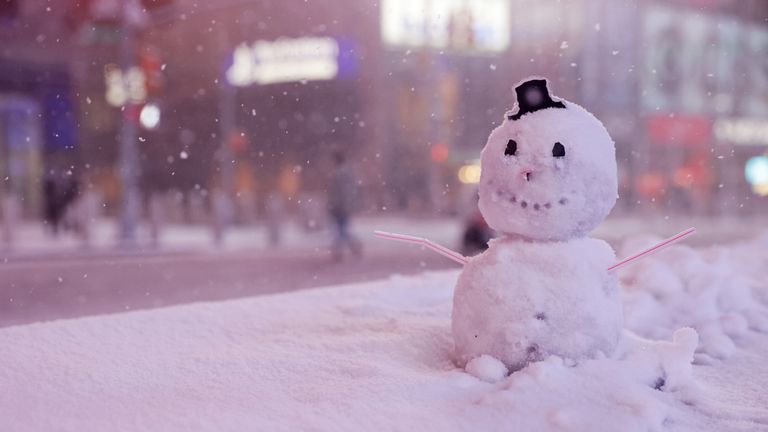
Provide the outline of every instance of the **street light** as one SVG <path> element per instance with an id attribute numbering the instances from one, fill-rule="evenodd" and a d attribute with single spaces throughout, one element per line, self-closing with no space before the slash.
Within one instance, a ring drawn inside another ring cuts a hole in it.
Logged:
<path id="1" fill-rule="evenodd" d="M 146 103 L 142 108 L 139 117 L 139 119 L 141 126 L 148 130 L 153 130 L 159 125 L 161 117 L 161 111 L 158 105 L 154 103 Z"/>

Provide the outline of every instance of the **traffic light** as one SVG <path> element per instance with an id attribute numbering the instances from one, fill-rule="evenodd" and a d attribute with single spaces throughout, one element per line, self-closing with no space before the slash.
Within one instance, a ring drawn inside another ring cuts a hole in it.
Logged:
<path id="1" fill-rule="evenodd" d="M 139 53 L 138 60 L 138 64 L 145 76 L 145 84 L 147 92 L 150 96 L 157 96 L 161 94 L 163 90 L 165 82 L 165 77 L 163 71 L 163 62 L 159 54 L 159 50 L 153 46 L 147 45 Z"/>

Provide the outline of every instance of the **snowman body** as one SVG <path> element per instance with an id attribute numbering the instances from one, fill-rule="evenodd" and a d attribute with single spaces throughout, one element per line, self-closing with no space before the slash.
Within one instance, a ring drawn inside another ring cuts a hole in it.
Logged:
<path id="1" fill-rule="evenodd" d="M 517 110 L 506 114 L 504 122 L 492 132 L 481 156 L 482 171 L 479 188 L 479 207 L 488 224 L 500 234 L 484 253 L 470 260 L 459 277 L 454 295 L 452 324 L 457 360 L 462 365 L 481 355 L 491 355 L 513 370 L 553 354 L 573 359 L 579 359 L 612 354 L 618 342 L 622 327 L 621 301 L 616 277 L 606 269 L 615 261 L 615 254 L 606 242 L 586 237 L 609 213 L 617 199 L 617 179 L 614 143 L 599 120 L 577 104 L 551 98 L 544 79 L 530 79 L 517 86 Z"/>
<path id="2" fill-rule="evenodd" d="M 622 317 L 617 278 L 604 270 L 614 261 L 615 256 L 609 245 L 598 239 L 583 238 L 560 242 L 532 242 L 518 239 L 501 238 L 492 241 L 487 251 L 469 261 L 460 275 L 454 296 L 453 325 L 457 357 L 461 365 L 483 354 L 494 356 L 512 370 L 519 369 L 529 362 L 539 360 L 553 354 L 568 358 L 595 357 L 598 353 L 611 354 L 618 341 L 622 325 Z"/>

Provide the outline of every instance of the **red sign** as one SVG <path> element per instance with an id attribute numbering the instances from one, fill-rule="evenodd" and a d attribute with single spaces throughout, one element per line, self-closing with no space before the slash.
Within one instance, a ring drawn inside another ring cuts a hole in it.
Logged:
<path id="1" fill-rule="evenodd" d="M 712 122 L 708 117 L 702 116 L 680 115 L 667 115 L 648 116 L 647 120 L 647 131 L 649 140 L 654 144 L 661 145 L 688 147 L 696 147 L 708 145 L 712 138 Z"/>

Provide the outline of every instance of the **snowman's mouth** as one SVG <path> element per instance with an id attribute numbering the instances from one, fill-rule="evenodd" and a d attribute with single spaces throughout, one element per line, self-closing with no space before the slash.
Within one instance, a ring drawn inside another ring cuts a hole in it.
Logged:
<path id="1" fill-rule="evenodd" d="M 504 207 L 519 207 L 526 210 L 541 211 L 545 211 L 549 210 L 553 207 L 553 203 L 550 201 L 539 202 L 521 197 L 510 191 L 498 189 L 492 195 L 492 201 L 500 204 Z M 565 197 L 561 197 L 555 202 L 559 205 L 564 206 L 568 204 L 568 199 Z"/>

